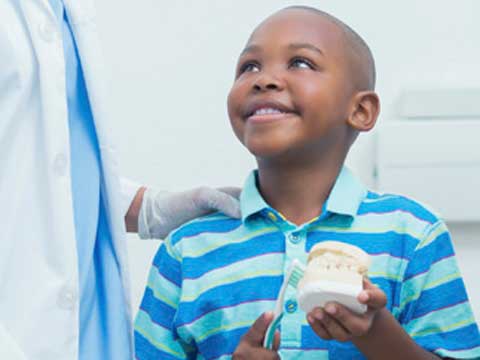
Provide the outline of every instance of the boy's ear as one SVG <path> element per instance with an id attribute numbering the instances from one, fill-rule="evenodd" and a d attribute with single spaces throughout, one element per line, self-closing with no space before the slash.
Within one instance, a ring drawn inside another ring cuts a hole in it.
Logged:
<path id="1" fill-rule="evenodd" d="M 378 96 L 375 92 L 371 91 L 361 91 L 356 94 L 353 100 L 353 104 L 354 108 L 347 121 L 350 126 L 358 131 L 365 132 L 370 130 L 374 127 L 380 111 L 380 101 Z"/>

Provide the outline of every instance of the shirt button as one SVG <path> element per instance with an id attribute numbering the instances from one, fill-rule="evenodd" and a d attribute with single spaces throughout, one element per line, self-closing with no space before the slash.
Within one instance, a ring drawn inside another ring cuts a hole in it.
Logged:
<path id="1" fill-rule="evenodd" d="M 67 166 L 67 160 L 66 156 L 62 153 L 58 154 L 57 155 L 55 158 L 53 168 L 54 166 L 54 171 L 56 175 L 61 176 L 65 175 Z"/>
<path id="2" fill-rule="evenodd" d="M 285 304 L 285 309 L 287 313 L 294 313 L 297 309 L 298 306 L 296 301 L 294 300 L 288 300 Z"/>
<path id="3" fill-rule="evenodd" d="M 268 215 L 269 219 L 274 222 L 276 222 L 278 219 L 276 215 L 272 212 L 269 212 Z"/>
<path id="4" fill-rule="evenodd" d="M 46 22 L 39 25 L 39 33 L 41 38 L 45 41 L 49 43 L 50 43 L 55 39 L 56 35 L 56 28 L 51 24 L 52 23 Z"/>
<path id="5" fill-rule="evenodd" d="M 297 244 L 301 242 L 302 240 L 302 239 L 298 234 L 294 233 L 288 235 L 289 241 L 293 244 Z"/>
<path id="6" fill-rule="evenodd" d="M 63 289 L 60 293 L 58 297 L 58 306 L 63 309 L 68 310 L 72 310 L 74 307 L 76 303 L 77 298 L 74 292 L 69 290 L 68 290 Z"/>

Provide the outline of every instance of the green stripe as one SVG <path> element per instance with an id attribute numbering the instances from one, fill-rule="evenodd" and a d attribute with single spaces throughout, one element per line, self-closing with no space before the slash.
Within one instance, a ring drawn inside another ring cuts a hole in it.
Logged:
<path id="1" fill-rule="evenodd" d="M 403 259 L 392 256 L 388 254 L 382 254 L 378 255 L 371 255 L 372 262 L 368 272 L 368 277 L 384 277 L 384 278 L 396 281 L 401 282 L 403 277 L 404 271 L 408 264 L 408 260 Z"/>
<path id="2" fill-rule="evenodd" d="M 475 319 L 473 318 L 469 318 L 467 319 L 461 320 L 455 323 L 439 328 L 431 328 L 421 331 L 410 334 L 413 338 L 442 333 L 454 330 L 470 325 L 475 324 Z"/>
<path id="3" fill-rule="evenodd" d="M 369 227 L 376 228 L 374 227 L 384 228 L 393 224 L 397 224 L 401 227 L 408 228 L 414 232 L 420 234 L 424 233 L 426 229 L 430 228 L 431 223 L 425 220 L 420 219 L 410 212 L 402 211 L 402 208 L 395 211 L 387 213 L 368 213 L 357 215 L 355 218 L 354 226 L 357 226 L 371 228 Z"/>
<path id="4" fill-rule="evenodd" d="M 205 292 L 213 288 L 224 285 L 244 280 L 251 279 L 258 277 L 272 276 L 278 276 L 283 275 L 283 271 L 279 269 L 257 269 L 259 270 L 248 271 L 244 271 L 240 273 L 233 274 L 229 274 L 226 271 L 226 276 L 216 282 L 204 284 L 204 283 L 198 285 L 189 289 L 183 289 L 181 300 L 183 302 L 188 302 L 193 301 L 200 296 Z"/>
<path id="5" fill-rule="evenodd" d="M 480 359 L 480 347 L 474 347 L 476 348 L 466 350 L 450 351 L 452 350 L 443 349 L 439 349 L 435 350 L 435 353 L 443 357 L 446 357 L 456 359 Z"/>
<path id="6" fill-rule="evenodd" d="M 335 227 L 331 226 L 319 225 L 312 227 L 311 231 L 329 231 L 349 234 L 354 233 L 377 234 L 381 234 L 390 232 L 394 232 L 398 235 L 408 235 L 416 239 L 422 239 L 422 232 L 417 232 L 411 231 L 408 227 L 387 225 L 383 227 L 360 227 L 355 224 L 349 228 Z"/>
<path id="7" fill-rule="evenodd" d="M 455 257 L 450 257 L 437 262 L 431 266 L 428 272 L 416 276 L 404 282 L 402 286 L 399 309 L 402 310 L 409 303 L 419 298 L 422 291 L 431 289 L 462 277 L 458 271 L 458 267 Z"/>
<path id="8" fill-rule="evenodd" d="M 272 269 L 273 268 L 282 269 L 284 266 L 284 261 L 285 257 L 284 254 L 265 254 L 267 255 L 256 256 L 252 258 L 233 263 L 225 267 L 217 268 L 206 273 L 199 278 L 191 279 L 184 279 L 182 285 L 184 293 L 189 294 L 188 296 L 192 296 L 189 289 L 194 289 L 198 288 L 199 284 L 217 284 L 228 283 L 232 274 L 237 274 L 244 273 L 245 268 L 250 270 L 248 271 L 257 271 L 262 272 L 266 271 L 266 264 L 268 264 L 268 268 Z M 198 292 L 195 289 L 194 292 Z"/>
<path id="9" fill-rule="evenodd" d="M 152 266 L 148 276 L 147 287 L 151 289 L 155 298 L 167 304 L 175 309 L 177 308 L 177 303 L 179 299 L 179 295 L 181 291 L 181 289 L 163 277 L 155 266 Z"/>
<path id="10" fill-rule="evenodd" d="M 471 309 L 468 303 L 461 304 L 429 313 L 419 318 L 413 320 L 404 326 L 405 330 L 413 337 L 420 337 L 437 333 L 440 333 L 458 329 L 476 322 L 472 317 L 465 319 L 465 314 L 471 314 Z"/>
<path id="11" fill-rule="evenodd" d="M 171 237 L 167 237 L 161 246 L 165 246 L 167 254 L 174 259 L 180 263 L 182 262 L 182 260 L 181 253 L 176 251 L 176 250 L 172 245 L 172 241 Z"/>
<path id="12" fill-rule="evenodd" d="M 315 350 L 291 349 L 284 349 L 280 348 L 279 354 L 281 359 L 290 359 L 313 360 L 327 360 L 330 358 L 327 350 Z"/>
<path id="13" fill-rule="evenodd" d="M 279 231 L 274 227 L 266 227 L 252 232 L 246 230 L 243 226 L 241 229 L 226 233 L 209 233 L 208 237 L 198 236 L 183 239 L 176 244 L 176 246 L 182 246 L 183 252 L 183 257 L 193 257 L 191 258 L 199 257 L 207 253 L 222 247 L 224 247 L 232 244 L 245 242 L 257 236 Z M 203 245 L 208 244 L 207 247 Z"/>
<path id="14" fill-rule="evenodd" d="M 448 229 L 446 227 L 445 223 L 441 222 L 436 222 L 438 223 L 434 224 L 426 236 L 425 235 L 423 239 L 417 246 L 416 251 L 423 248 L 427 246 L 433 242 L 441 235 L 444 233 L 448 233 Z"/>
<path id="15" fill-rule="evenodd" d="M 153 323 L 149 315 L 144 310 L 139 310 L 136 317 L 135 324 L 135 330 L 148 340 L 153 346 L 171 355 L 181 359 L 186 359 L 187 357 L 177 340 L 174 340 L 171 332 Z"/>
<path id="16" fill-rule="evenodd" d="M 203 315 L 192 323 L 183 325 L 177 328 L 178 334 L 202 334 L 197 340 L 205 338 L 205 330 L 210 330 L 207 336 L 211 336 L 226 329 L 233 330 L 223 324 L 233 324 L 240 318 L 244 319 L 248 326 L 251 326 L 261 313 L 274 309 L 275 304 L 275 300 L 264 300 L 241 304 L 234 306 L 217 310 Z M 243 328 L 246 325 L 242 325 Z"/>

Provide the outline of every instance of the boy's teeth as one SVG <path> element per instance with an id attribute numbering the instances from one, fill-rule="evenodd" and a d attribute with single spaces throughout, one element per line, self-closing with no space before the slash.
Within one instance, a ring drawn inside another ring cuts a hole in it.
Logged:
<path id="1" fill-rule="evenodd" d="M 271 108 L 262 108 L 257 110 L 254 113 L 254 115 L 258 115 L 275 114 L 280 114 L 283 112 L 277 109 Z"/>

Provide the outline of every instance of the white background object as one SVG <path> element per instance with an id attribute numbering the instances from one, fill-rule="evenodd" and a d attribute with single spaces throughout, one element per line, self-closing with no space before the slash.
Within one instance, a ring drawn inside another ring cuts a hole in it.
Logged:
<path id="1" fill-rule="evenodd" d="M 478 120 L 407 120 L 385 122 L 380 127 L 377 133 L 378 138 L 377 155 L 377 186 L 381 191 L 401 193 L 423 202 L 439 212 L 442 217 L 448 221 L 480 222 L 480 113 Z"/>
<path id="2" fill-rule="evenodd" d="M 434 118 L 438 120 L 445 119 L 449 120 L 456 117 L 470 118 L 478 119 L 480 112 L 480 89 L 477 88 L 473 89 L 438 89 L 407 91 L 401 94 L 398 103 L 398 113 L 401 118 Z"/>

